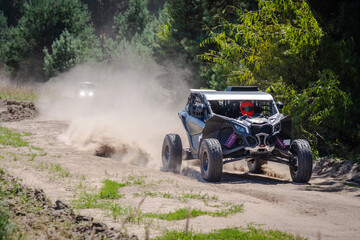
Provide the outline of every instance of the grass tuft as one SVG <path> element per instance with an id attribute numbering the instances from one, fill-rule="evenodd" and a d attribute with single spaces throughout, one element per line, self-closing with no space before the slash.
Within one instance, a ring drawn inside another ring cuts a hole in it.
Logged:
<path id="1" fill-rule="evenodd" d="M 190 218 L 194 218 L 203 215 L 207 215 L 215 217 L 226 217 L 229 215 L 233 215 L 240 212 L 243 212 L 243 205 L 234 205 L 230 207 L 230 208 L 222 210 L 212 211 L 206 211 L 198 209 L 192 209 L 190 212 L 189 216 Z M 164 214 L 156 213 L 144 213 L 145 218 L 146 217 L 153 218 L 170 221 L 186 219 L 187 217 L 187 210 L 186 208 L 182 208 L 175 211 L 176 212 L 162 213 Z"/>
<path id="2" fill-rule="evenodd" d="M 100 198 L 98 194 L 90 194 L 84 193 L 86 194 L 82 194 L 79 199 L 72 201 L 72 204 L 74 208 L 79 209 L 87 209 L 94 208 L 107 209 L 110 207 L 111 203 L 112 202 L 101 199 Z"/>
<path id="3" fill-rule="evenodd" d="M 28 147 L 29 145 L 29 143 L 28 142 L 23 140 L 22 137 L 27 136 L 28 136 L 28 132 L 27 134 L 23 134 L 15 132 L 9 129 L 4 127 L 0 127 L 0 144 L 5 145 L 16 147 Z"/>
<path id="4" fill-rule="evenodd" d="M 214 201 L 218 201 L 218 197 L 214 195 L 211 196 L 207 194 L 195 193 L 191 191 L 190 193 L 184 193 L 179 197 L 177 198 L 180 200 L 187 201 L 189 199 L 194 199 L 206 201 L 206 202 L 210 200 Z"/>
<path id="5" fill-rule="evenodd" d="M 63 168 L 60 164 L 50 163 L 45 162 L 41 161 L 36 167 L 37 169 L 42 170 L 47 170 L 51 173 L 55 173 L 59 176 L 64 178 L 66 177 L 70 177 L 71 175 L 69 169 Z"/>
<path id="6" fill-rule="evenodd" d="M 276 230 L 265 230 L 251 226 L 248 226 L 248 228 L 227 228 L 213 231 L 209 233 L 196 233 L 191 231 L 187 233 L 184 231 L 179 231 L 175 230 L 171 231 L 166 231 L 165 235 L 158 237 L 152 239 L 156 240 L 175 240 L 179 239 L 186 240 L 213 240 L 217 239 L 238 240 L 290 240 L 305 239 L 301 237 L 295 237 L 294 235 Z"/>
<path id="7" fill-rule="evenodd" d="M 124 196 L 124 194 L 120 194 L 118 193 L 118 189 L 127 185 L 126 183 L 120 183 L 107 179 L 105 181 L 104 179 L 104 184 L 100 190 L 99 195 L 100 198 L 103 199 L 116 199 L 120 198 Z"/>

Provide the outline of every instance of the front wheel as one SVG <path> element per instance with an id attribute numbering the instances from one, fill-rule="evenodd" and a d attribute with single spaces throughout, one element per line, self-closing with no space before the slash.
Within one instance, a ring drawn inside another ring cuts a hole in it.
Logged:
<path id="1" fill-rule="evenodd" d="M 307 141 L 303 139 L 299 139 L 293 141 L 290 148 L 291 152 L 295 155 L 291 162 L 290 167 L 290 173 L 292 178 L 294 182 L 302 183 L 306 183 L 310 180 L 312 173 L 312 168 L 313 162 L 311 148 L 308 141 Z"/>
<path id="2" fill-rule="evenodd" d="M 210 138 L 203 141 L 202 142 L 200 148 L 200 164 L 201 172 L 202 176 L 205 181 L 213 182 L 217 182 L 221 180 L 222 173 L 223 169 L 223 155 L 221 146 L 218 140 L 216 139 Z"/>
<path id="3" fill-rule="evenodd" d="M 162 152 L 162 157 L 163 169 L 166 171 L 176 172 L 180 172 L 182 161 L 182 145 L 181 138 L 176 134 L 167 134 L 164 139 L 163 141 Z"/>
<path id="4" fill-rule="evenodd" d="M 248 161 L 247 162 L 248 168 L 251 173 L 261 173 L 262 171 L 262 165 L 266 164 L 267 162 L 268 161 L 257 159 L 253 159 Z"/>

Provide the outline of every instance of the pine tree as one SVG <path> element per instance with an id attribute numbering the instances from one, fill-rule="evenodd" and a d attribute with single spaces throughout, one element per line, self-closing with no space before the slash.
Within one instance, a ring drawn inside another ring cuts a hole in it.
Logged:
<path id="1" fill-rule="evenodd" d="M 147 0 L 130 0 L 129 4 L 129 8 L 124 12 L 115 17 L 114 22 L 115 25 L 114 28 L 117 34 L 117 38 L 120 40 L 125 39 L 129 41 L 137 34 L 141 34 L 145 28 L 148 23 L 154 18 L 149 12 L 147 8 Z"/>
<path id="2" fill-rule="evenodd" d="M 22 78 L 34 77 L 38 80 L 45 80 L 43 71 L 44 49 L 48 49 L 51 53 L 52 45 L 54 41 L 58 40 L 65 30 L 80 40 L 83 45 L 82 49 L 90 54 L 91 49 L 95 48 L 97 41 L 96 37 L 93 33 L 93 29 L 90 20 L 90 15 L 86 7 L 78 0 L 33 0 L 24 4 L 24 14 L 19 21 L 17 26 L 13 28 L 9 31 L 9 40 L 5 45 L 3 50 L 2 57 L 5 63 L 7 71 L 11 73 L 14 78 L 16 76 Z"/>

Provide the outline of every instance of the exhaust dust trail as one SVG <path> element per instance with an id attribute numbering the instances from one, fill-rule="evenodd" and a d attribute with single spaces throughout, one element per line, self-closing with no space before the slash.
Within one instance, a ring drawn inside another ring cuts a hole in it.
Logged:
<path id="1" fill-rule="evenodd" d="M 125 68 L 121 65 L 101 66 L 79 66 L 64 74 L 49 81 L 44 87 L 41 95 L 37 103 L 41 116 L 53 119 L 70 121 L 69 128 L 60 136 L 61 140 L 78 148 L 92 151 L 98 155 L 103 156 L 110 156 L 121 161 L 153 167 L 159 167 L 161 163 L 160 153 L 164 135 L 173 132 L 181 133 L 183 130 L 177 114 L 185 105 L 189 89 L 183 80 L 186 73 L 173 69 L 170 77 L 165 77 L 165 71 L 159 66 L 153 62 L 148 62 L 140 66 L 129 66 Z M 98 84 L 93 98 L 82 98 L 78 96 L 77 83 L 86 81 Z"/>

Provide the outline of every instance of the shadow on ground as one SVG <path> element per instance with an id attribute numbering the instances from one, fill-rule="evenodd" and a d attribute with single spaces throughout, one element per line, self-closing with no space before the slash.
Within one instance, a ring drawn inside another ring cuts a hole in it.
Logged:
<path id="1" fill-rule="evenodd" d="M 286 180 L 276 179 L 272 177 L 266 175 L 252 174 L 245 172 L 233 173 L 223 172 L 222 177 L 220 182 L 208 183 L 211 184 L 240 184 L 249 183 L 256 184 L 271 185 L 284 184 L 293 183 L 291 182 Z M 196 179 L 197 180 L 201 182 L 205 182 L 202 177 L 200 172 L 198 170 L 191 168 L 187 167 L 187 168 L 182 169 L 181 174 L 190 178 Z"/>

